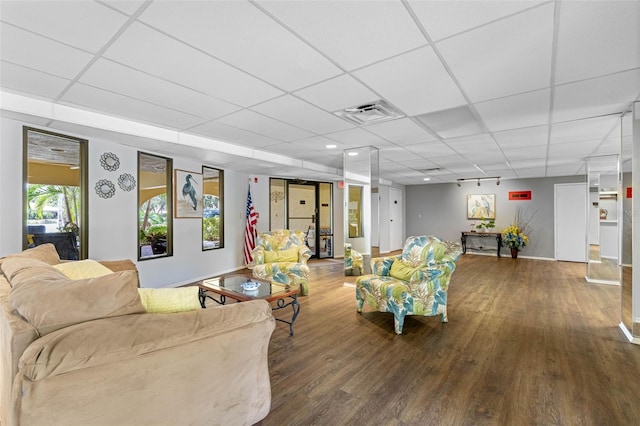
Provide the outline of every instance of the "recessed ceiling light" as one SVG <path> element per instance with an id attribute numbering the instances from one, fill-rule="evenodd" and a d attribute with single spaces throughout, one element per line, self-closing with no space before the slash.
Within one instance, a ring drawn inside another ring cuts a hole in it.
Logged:
<path id="1" fill-rule="evenodd" d="M 350 156 L 357 156 L 358 154 L 359 153 L 355 152 L 352 151 L 347 154 Z"/>
<path id="2" fill-rule="evenodd" d="M 423 178 L 424 181 L 430 181 L 430 178 L 428 177 Z"/>
<path id="3" fill-rule="evenodd" d="M 325 148 L 330 149 L 334 149 L 338 146 L 334 144 L 329 144 L 325 146 L 327 147 Z"/>

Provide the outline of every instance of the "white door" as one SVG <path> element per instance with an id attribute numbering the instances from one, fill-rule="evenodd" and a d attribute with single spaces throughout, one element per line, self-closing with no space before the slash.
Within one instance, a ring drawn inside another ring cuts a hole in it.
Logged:
<path id="1" fill-rule="evenodd" d="M 555 213 L 554 229 L 555 239 L 555 258 L 559 261 L 565 261 L 586 262 L 587 245 L 587 230 L 586 226 L 587 208 L 587 190 L 586 183 L 578 183 L 574 184 L 556 184 L 554 201 Z"/>
<path id="2" fill-rule="evenodd" d="M 403 248 L 404 241 L 402 233 L 403 227 L 402 206 L 403 204 L 402 191 L 390 187 L 389 192 L 389 230 L 390 234 L 389 239 L 390 247 L 390 251 L 399 250 Z"/>

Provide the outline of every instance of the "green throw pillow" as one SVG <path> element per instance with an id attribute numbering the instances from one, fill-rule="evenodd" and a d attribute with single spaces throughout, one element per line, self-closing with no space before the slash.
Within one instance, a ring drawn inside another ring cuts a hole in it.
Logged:
<path id="1" fill-rule="evenodd" d="M 394 278 L 404 281 L 408 282 L 415 271 L 421 268 L 420 266 L 414 267 L 408 265 L 401 260 L 397 260 L 393 262 L 389 271 L 389 275 Z"/>
<path id="2" fill-rule="evenodd" d="M 201 309 L 199 298 L 198 286 L 189 286 L 177 288 L 139 288 L 138 291 L 143 305 L 147 313 L 172 313 L 189 311 Z"/>
<path id="3" fill-rule="evenodd" d="M 293 247 L 289 249 L 266 251 L 264 253 L 264 263 L 290 262 L 298 262 L 298 254 L 299 250 L 298 247 Z"/>

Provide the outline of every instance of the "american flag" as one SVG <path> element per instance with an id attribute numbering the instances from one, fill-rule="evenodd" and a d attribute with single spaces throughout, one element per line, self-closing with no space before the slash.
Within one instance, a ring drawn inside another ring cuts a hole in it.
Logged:
<path id="1" fill-rule="evenodd" d="M 253 260 L 252 251 L 255 247 L 257 236 L 257 214 L 254 209 L 251 196 L 250 184 L 249 186 L 246 211 L 246 221 L 244 245 L 244 256 L 245 264 L 249 264 Z"/>

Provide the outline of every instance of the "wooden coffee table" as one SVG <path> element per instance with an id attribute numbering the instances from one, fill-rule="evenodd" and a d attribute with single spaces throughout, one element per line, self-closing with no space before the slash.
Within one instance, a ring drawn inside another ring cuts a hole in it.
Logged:
<path id="1" fill-rule="evenodd" d="M 199 288 L 199 297 L 202 308 L 206 308 L 205 300 L 208 298 L 219 304 L 225 305 L 227 298 L 240 302 L 259 299 L 263 299 L 269 302 L 275 302 L 275 306 L 272 306 L 272 310 L 279 310 L 291 306 L 293 313 L 290 321 L 274 318 L 289 325 L 290 331 L 290 335 L 293 336 L 293 326 L 300 310 L 300 305 L 297 299 L 299 291 L 298 287 L 294 288 L 288 285 L 276 283 L 246 275 L 241 274 L 218 277 L 204 280 L 198 284 Z M 243 289 L 242 284 L 249 281 L 261 283 L 257 290 L 247 290 Z M 212 294 L 218 295 L 218 298 L 213 297 Z"/>

